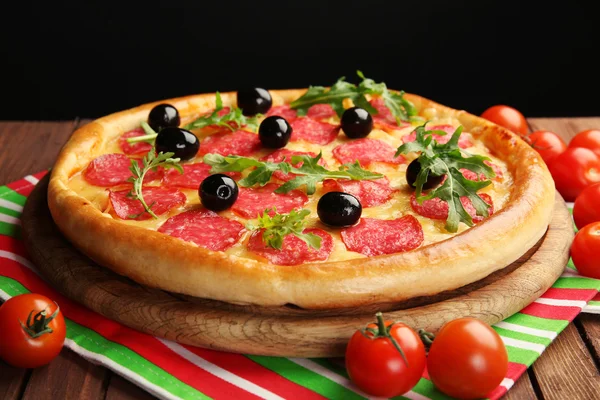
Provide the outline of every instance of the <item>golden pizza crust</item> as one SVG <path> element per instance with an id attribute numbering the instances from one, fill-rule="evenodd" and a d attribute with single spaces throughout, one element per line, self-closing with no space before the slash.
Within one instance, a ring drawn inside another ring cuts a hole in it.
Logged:
<path id="1" fill-rule="evenodd" d="M 116 221 L 96 208 L 87 200 L 69 188 L 69 178 L 85 168 L 91 160 L 101 155 L 106 143 L 122 133 L 135 128 L 146 118 L 151 108 L 165 101 L 155 102 L 100 118 L 78 129 L 63 148 L 52 171 L 48 195 L 49 208 L 56 223 L 65 236 L 80 250 L 99 263 L 142 284 L 178 293 L 235 303 L 275 306 L 287 303 L 310 309 L 337 308 L 398 301 L 454 289 L 476 281 L 514 262 L 543 236 L 551 218 L 554 200 L 554 183 L 544 163 L 537 153 L 514 133 L 469 113 L 452 109 L 415 95 L 406 94 L 419 110 L 426 108 L 436 109 L 437 117 L 455 117 L 475 139 L 481 140 L 505 163 L 515 179 L 509 200 L 504 208 L 477 225 L 451 238 L 408 252 L 334 262 L 311 263 L 293 266 L 281 266 L 209 250 L 158 232 Z M 203 94 L 167 100 L 179 110 L 184 124 L 215 107 L 214 94 Z M 302 95 L 306 89 L 272 90 L 273 104 L 288 103 Z M 222 93 L 224 105 L 235 104 L 236 92 Z"/>

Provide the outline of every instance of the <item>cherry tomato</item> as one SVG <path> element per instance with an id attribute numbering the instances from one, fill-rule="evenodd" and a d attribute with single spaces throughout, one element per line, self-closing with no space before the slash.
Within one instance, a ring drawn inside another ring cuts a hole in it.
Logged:
<path id="1" fill-rule="evenodd" d="M 590 150 L 585 148 L 566 148 L 568 149 L 555 158 L 549 167 L 550 172 L 555 182 L 557 189 L 566 201 L 574 201 L 579 194 L 588 186 L 594 183 L 600 182 L 600 157 Z"/>
<path id="2" fill-rule="evenodd" d="M 468 399 L 485 398 L 487 394 L 498 386 L 506 375 L 508 367 L 508 355 L 502 339 L 489 325 L 475 318 L 466 317 L 451 321 L 444 325 L 435 337 L 429 351 L 427 365 L 429 376 L 436 387 L 444 393 L 450 396 L 462 399 Z"/>
<path id="3" fill-rule="evenodd" d="M 50 299 L 42 295 L 30 293 L 16 296 L 6 301 L 0 308 L 0 357 L 8 363 L 18 367 L 27 368 L 34 368 L 47 364 L 58 355 L 63 346 L 66 333 L 64 318 L 57 305 Z"/>
<path id="4" fill-rule="evenodd" d="M 571 247 L 571 256 L 576 267 L 580 274 L 593 278 L 600 279 L 600 262 L 598 258 L 598 250 L 600 247 L 600 222 L 595 222 L 585 226 L 577 232 Z"/>
<path id="5" fill-rule="evenodd" d="M 407 325 L 399 322 L 384 321 L 381 313 L 377 313 L 378 324 L 368 324 L 366 329 L 355 332 L 348 344 L 346 352 L 346 366 L 349 376 L 360 389 L 373 396 L 392 397 L 405 393 L 415 386 L 422 376 L 426 363 L 425 348 L 418 334 Z M 395 341 L 404 354 L 404 357 L 391 340 Z"/>
<path id="6" fill-rule="evenodd" d="M 573 210 L 573 215 L 577 228 L 581 229 L 590 223 L 600 221 L 600 183 L 597 183 L 585 188 L 576 198 Z"/>
<path id="7" fill-rule="evenodd" d="M 528 131 L 528 127 L 527 122 L 523 114 L 514 108 L 504 105 L 496 105 L 489 108 L 482 113 L 481 117 L 506 128 L 522 136 L 526 135 Z"/>
<path id="8" fill-rule="evenodd" d="M 600 157 L 600 130 L 593 129 L 580 132 L 573 138 L 568 146 L 574 148 L 579 147 L 587 148 L 593 151 Z"/>
<path id="9" fill-rule="evenodd" d="M 541 156 L 547 165 L 549 165 L 551 161 L 567 149 L 567 146 L 563 139 L 554 133 L 549 131 L 542 131 L 536 131 L 528 135 L 526 139 L 530 144 Z"/>

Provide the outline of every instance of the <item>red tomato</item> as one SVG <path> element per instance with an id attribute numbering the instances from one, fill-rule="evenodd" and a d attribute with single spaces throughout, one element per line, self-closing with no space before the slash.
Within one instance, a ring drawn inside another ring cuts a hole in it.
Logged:
<path id="1" fill-rule="evenodd" d="M 64 318 L 57 305 L 47 297 L 33 293 L 16 296 L 6 301 L 0 308 L 0 321 L 2 327 L 0 331 L 0 357 L 8 363 L 18 367 L 27 368 L 34 368 L 47 364 L 58 355 L 62 348 L 66 333 Z"/>
<path id="2" fill-rule="evenodd" d="M 581 229 L 590 223 L 600 221 L 600 183 L 597 183 L 585 188 L 576 198 L 573 210 L 573 215 L 577 228 Z"/>
<path id="3" fill-rule="evenodd" d="M 593 151 L 600 157 L 600 130 L 593 129 L 580 132 L 573 138 L 568 146 L 574 148 L 579 147 L 587 148 Z"/>
<path id="4" fill-rule="evenodd" d="M 528 135 L 526 139 L 530 144 L 541 156 L 547 165 L 549 165 L 551 161 L 567 149 L 567 146 L 564 140 L 554 133 L 549 131 L 545 131 L 536 131 Z"/>
<path id="5" fill-rule="evenodd" d="M 579 273 L 585 276 L 593 278 L 600 279 L 600 262 L 598 258 L 598 248 L 600 248 L 600 222 L 595 222 L 585 226 L 577 232 L 571 247 L 571 257 Z"/>
<path id="6" fill-rule="evenodd" d="M 489 108 L 482 113 L 481 117 L 506 128 L 522 136 L 526 135 L 528 131 L 528 127 L 527 122 L 523 114 L 514 108 L 504 105 L 496 105 Z"/>
<path id="7" fill-rule="evenodd" d="M 498 386 L 506 375 L 508 367 L 508 355 L 502 339 L 489 325 L 475 318 L 466 317 L 451 321 L 444 325 L 435 337 L 429 351 L 427 363 L 428 372 L 432 381 L 439 390 L 450 396 L 465 399 L 486 398 L 487 394 Z"/>
<path id="8" fill-rule="evenodd" d="M 585 148 L 566 148 L 568 149 L 555 158 L 549 167 L 557 189 L 566 201 L 574 201 L 579 194 L 588 186 L 594 183 L 600 182 L 600 157 L 590 150 Z"/>
<path id="9" fill-rule="evenodd" d="M 415 386 L 422 376 L 426 363 L 426 355 L 424 346 L 418 334 L 412 329 L 403 323 L 387 321 L 384 322 L 381 313 L 377 313 L 378 324 L 369 324 L 365 331 L 360 330 L 354 333 L 348 344 L 346 352 L 346 366 L 349 376 L 360 389 L 373 396 L 392 397 L 405 393 Z M 405 359 L 394 345 L 391 338 L 393 338 L 404 353 Z"/>

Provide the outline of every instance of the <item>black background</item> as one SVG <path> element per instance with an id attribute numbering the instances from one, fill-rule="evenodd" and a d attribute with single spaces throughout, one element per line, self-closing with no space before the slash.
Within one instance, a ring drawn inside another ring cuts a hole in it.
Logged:
<path id="1" fill-rule="evenodd" d="M 597 61 L 600 45 L 597 13 L 587 3 L 563 2 L 555 5 L 547 2 L 381 1 L 314 1 L 290 2 L 280 1 L 182 1 L 154 6 L 144 2 L 138 5 L 82 2 L 67 6 L 63 3 L 27 4 L 28 9 L 4 13 L 1 31 L 3 88 L 0 119 L 46 119 L 93 118 L 151 101 L 195 93 L 234 90 L 246 84 L 275 89 L 332 84 L 340 75 L 356 82 L 355 70 L 359 69 L 377 81 L 385 81 L 389 87 L 416 93 L 450 106 L 478 114 L 492 104 L 509 104 L 519 109 L 527 116 L 577 116 L 600 115 L 600 65 Z"/>

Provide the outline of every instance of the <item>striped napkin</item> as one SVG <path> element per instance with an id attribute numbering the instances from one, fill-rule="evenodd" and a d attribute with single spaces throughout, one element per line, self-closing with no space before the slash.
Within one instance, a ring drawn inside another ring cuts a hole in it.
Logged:
<path id="1" fill-rule="evenodd" d="M 345 371 L 342 359 L 310 359 L 267 357 L 226 353 L 184 345 L 138 332 L 108 319 L 64 297 L 47 284 L 28 259 L 20 238 L 20 217 L 26 198 L 40 178 L 44 176 L 46 171 L 0 187 L 0 297 L 4 300 L 20 294 L 34 292 L 43 294 L 57 301 L 66 317 L 67 331 L 66 346 L 90 361 L 103 365 L 159 398 L 178 399 L 235 398 L 239 400 L 260 398 L 269 399 L 297 398 L 308 399 L 363 399 L 369 397 L 353 385 Z M 498 388 L 489 394 L 489 399 L 498 399 L 510 389 L 518 378 L 540 355 L 566 326 L 582 311 L 600 313 L 600 281 L 580 276 L 570 261 L 565 272 L 545 294 L 519 312 L 494 326 L 506 345 L 510 361 L 507 375 Z M 420 399 L 450 399 L 437 391 L 425 372 L 423 378 L 410 392 L 397 398 Z"/>

